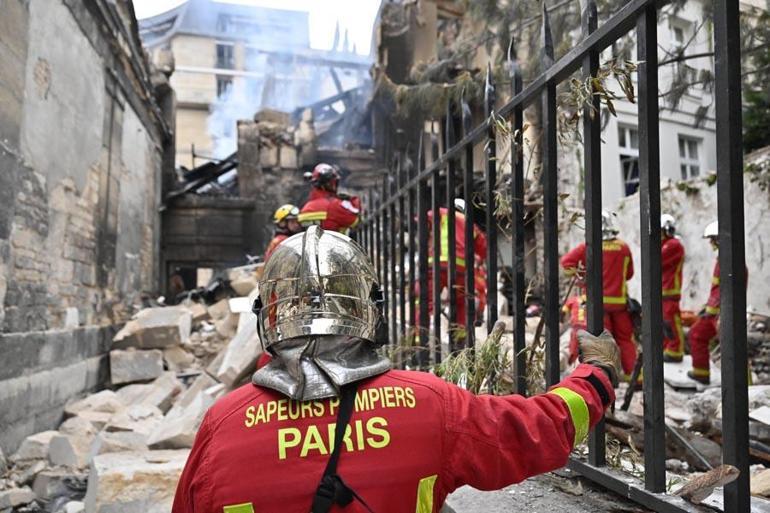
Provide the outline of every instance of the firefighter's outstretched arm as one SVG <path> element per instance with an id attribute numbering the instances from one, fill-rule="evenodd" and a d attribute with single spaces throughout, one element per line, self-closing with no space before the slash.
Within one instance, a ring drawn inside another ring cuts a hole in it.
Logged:
<path id="1" fill-rule="evenodd" d="M 583 242 L 572 249 L 562 257 L 560 263 L 565 272 L 566 275 L 571 276 L 576 275 L 580 276 L 584 270 L 586 258 L 586 247 Z"/>
<path id="2" fill-rule="evenodd" d="M 451 490 L 466 484 L 482 490 L 498 489 L 536 475 L 562 467 L 575 445 L 583 441 L 592 427 L 603 417 L 606 408 L 616 400 L 611 377 L 616 374 L 614 367 L 618 360 L 617 354 L 601 356 L 601 351 L 593 351 L 593 364 L 583 363 L 568 377 L 544 394 L 528 398 L 519 395 L 503 396 L 475 395 L 455 387 L 450 387 L 447 408 L 447 465 L 451 481 L 447 484 Z M 614 360 L 605 364 L 604 360 Z"/>

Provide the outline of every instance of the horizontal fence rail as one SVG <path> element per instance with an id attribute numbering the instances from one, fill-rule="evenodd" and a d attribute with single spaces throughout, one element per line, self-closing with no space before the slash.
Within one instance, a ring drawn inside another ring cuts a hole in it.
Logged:
<path id="1" fill-rule="evenodd" d="M 606 468 L 604 423 L 598 424 L 589 437 L 587 460 L 572 459 L 569 466 L 589 479 L 657 511 L 690 511 L 683 500 L 666 495 L 662 293 L 661 287 L 660 172 L 657 35 L 659 11 L 666 1 L 630 0 L 599 26 L 595 1 L 583 1 L 582 40 L 556 62 L 547 11 L 543 2 L 541 34 L 541 72 L 525 85 L 514 55 L 509 55 L 510 100 L 496 109 L 497 89 L 487 68 L 483 104 L 472 106 L 485 117 L 473 127 L 471 105 L 464 100 L 448 106 L 444 118 L 420 124 L 419 137 L 391 155 L 390 172 L 380 189 L 370 192 L 358 237 L 374 263 L 388 303 L 386 311 L 394 361 L 404 367 L 426 369 L 458 350 L 477 348 L 476 329 L 490 333 L 498 316 L 498 221 L 495 209 L 501 176 L 509 176 L 511 219 L 510 236 L 513 333 L 512 381 L 514 393 L 527 394 L 527 359 L 525 349 L 525 318 L 527 283 L 525 272 L 525 222 L 529 222 L 524 200 L 525 185 L 523 147 L 524 109 L 537 105 L 541 111 L 543 283 L 542 295 L 545 341 L 545 384 L 551 386 L 560 380 L 559 355 L 560 285 L 559 280 L 557 86 L 577 73 L 583 78 L 596 77 L 601 53 L 630 31 L 636 38 L 637 52 L 642 302 L 641 340 L 644 411 L 644 482 L 639 484 Z M 719 337 L 722 342 L 723 460 L 741 470 L 740 478 L 725 487 L 725 511 L 742 513 L 750 511 L 746 329 L 741 118 L 740 39 L 738 1 L 714 0 L 715 94 L 717 137 L 717 173 L 722 312 Z M 602 174 L 599 99 L 596 95 L 583 110 L 581 133 L 584 179 L 587 321 L 588 330 L 596 335 L 604 329 L 602 281 Z M 497 161 L 499 119 L 510 123 L 510 163 Z M 483 168 L 475 169 L 474 156 L 483 156 Z M 441 307 L 444 290 L 448 307 Z"/>

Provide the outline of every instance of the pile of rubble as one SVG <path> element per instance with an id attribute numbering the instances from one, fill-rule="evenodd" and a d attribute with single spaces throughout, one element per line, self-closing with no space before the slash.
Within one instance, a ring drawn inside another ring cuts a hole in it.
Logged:
<path id="1" fill-rule="evenodd" d="M 72 401 L 65 408 L 65 419 L 58 429 L 34 434 L 26 438 L 16 452 L 7 459 L 0 452 L 0 512 L 103 513 L 119 511 L 123 513 L 158 513 L 170 511 L 177 482 L 205 412 L 218 398 L 248 380 L 256 365 L 261 349 L 251 305 L 257 294 L 256 284 L 261 267 L 257 264 L 228 270 L 229 285 L 238 297 L 224 298 L 210 305 L 191 302 L 176 306 L 147 308 L 138 312 L 114 337 L 109 357 L 112 387 Z"/>

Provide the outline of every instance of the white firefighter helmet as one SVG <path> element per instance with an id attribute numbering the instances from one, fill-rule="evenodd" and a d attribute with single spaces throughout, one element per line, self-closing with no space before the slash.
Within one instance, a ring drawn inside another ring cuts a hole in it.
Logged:
<path id="1" fill-rule="evenodd" d="M 275 251 L 265 266 L 259 285 L 260 295 L 254 306 L 262 343 L 265 349 L 276 343 L 293 338 L 332 335 L 355 337 L 377 343 L 386 342 L 377 336 L 382 324 L 383 297 L 373 268 L 364 251 L 349 237 L 333 231 L 325 231 L 318 226 L 310 226 L 306 232 L 287 238 Z"/>
<path id="2" fill-rule="evenodd" d="M 668 214 L 661 214 L 660 224 L 661 230 L 669 236 L 673 236 L 676 231 L 676 220 L 672 215 Z"/>
<path id="3" fill-rule="evenodd" d="M 718 228 L 718 221 L 716 220 L 707 225 L 704 230 L 703 234 L 703 238 L 717 238 L 719 233 Z"/>
<path id="4" fill-rule="evenodd" d="M 602 210 L 602 236 L 603 240 L 609 240 L 613 239 L 618 235 L 619 231 L 616 226 L 615 222 L 616 218 L 616 214 L 607 210 Z"/>
<path id="5" fill-rule="evenodd" d="M 454 200 L 454 204 L 455 210 L 456 210 L 460 212 L 465 213 L 466 207 L 466 203 L 464 199 L 460 198 L 455 198 Z"/>

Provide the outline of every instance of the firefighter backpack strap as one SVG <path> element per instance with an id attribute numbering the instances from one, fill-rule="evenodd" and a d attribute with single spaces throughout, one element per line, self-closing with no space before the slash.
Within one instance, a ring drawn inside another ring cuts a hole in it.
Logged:
<path id="1" fill-rule="evenodd" d="M 373 512 L 363 499 L 344 483 L 340 476 L 336 474 L 343 439 L 353 411 L 357 389 L 357 382 L 342 387 L 339 407 L 335 430 L 334 446 L 323 475 L 314 496 L 311 513 L 328 513 L 334 504 L 345 507 L 355 498 L 371 513 Z"/>

